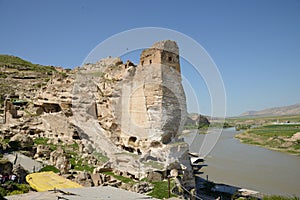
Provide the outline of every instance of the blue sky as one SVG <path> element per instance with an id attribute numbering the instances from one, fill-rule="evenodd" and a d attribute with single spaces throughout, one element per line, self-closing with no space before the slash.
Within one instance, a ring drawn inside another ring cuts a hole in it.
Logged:
<path id="1" fill-rule="evenodd" d="M 113 35 L 133 28 L 148 27 L 160 27 L 172 29 L 183 33 L 191 37 L 204 47 L 216 64 L 224 81 L 227 97 L 227 115 L 233 116 L 248 110 L 258 110 L 269 107 L 288 105 L 300 102 L 300 0 L 268 0 L 188 1 L 92 1 L 65 0 L 59 1 L 29 1 L 0 0 L 0 54 L 8 54 L 15 55 L 35 63 L 61 66 L 71 68 L 75 66 L 79 66 L 91 50 L 101 42 Z M 205 84 L 196 89 L 199 93 L 201 112 L 209 115 L 209 96 L 205 88 Z M 193 110 L 193 106 L 189 106 L 189 111 Z"/>

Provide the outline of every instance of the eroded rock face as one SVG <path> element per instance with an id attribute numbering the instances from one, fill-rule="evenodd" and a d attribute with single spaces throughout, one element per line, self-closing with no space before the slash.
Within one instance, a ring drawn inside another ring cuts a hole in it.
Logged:
<path id="1" fill-rule="evenodd" d="M 69 163 L 69 159 L 66 155 L 64 151 L 61 147 L 58 147 L 56 151 L 51 152 L 50 157 L 50 164 L 51 164 L 60 170 L 63 174 L 67 173 L 70 168 L 71 170 L 71 164 Z"/>
<path id="2" fill-rule="evenodd" d="M 152 148 L 160 148 L 164 145 L 177 140 L 176 135 L 181 132 L 181 128 L 184 122 L 186 114 L 186 101 L 184 92 L 181 83 L 181 78 L 177 43 L 168 40 L 156 43 L 149 49 L 144 50 L 141 55 L 140 64 L 136 66 L 128 60 L 124 65 L 119 58 L 110 58 L 104 59 L 93 65 L 90 64 L 83 67 L 80 77 L 78 75 L 75 82 L 81 79 L 77 84 L 75 98 L 75 102 L 76 112 L 82 112 L 89 113 L 91 117 L 97 118 L 103 131 L 114 143 L 125 150 L 133 153 L 142 154 L 146 153 Z M 88 82 L 92 82 L 96 85 L 93 86 Z"/>
<path id="3" fill-rule="evenodd" d="M 140 57 L 140 63 L 136 65 L 129 61 L 123 63 L 120 58 L 105 58 L 94 64 L 88 64 L 74 70 L 74 74 L 64 77 L 57 75 L 52 77 L 46 86 L 42 88 L 34 102 L 39 119 L 39 124 L 33 126 L 28 129 L 35 128 L 30 132 L 37 136 L 50 138 L 67 142 L 71 139 L 80 139 L 79 152 L 90 155 L 94 150 L 103 152 L 110 160 L 112 168 L 125 172 L 136 178 L 146 177 L 148 171 L 164 171 L 174 169 L 184 175 L 183 179 L 193 186 L 193 176 L 188 154 L 188 145 L 178 138 L 182 130 L 186 116 L 186 100 L 181 80 L 178 45 L 173 41 L 167 40 L 156 43 L 150 48 L 143 51 Z M 65 171 L 69 169 L 69 165 L 62 152 L 57 150 L 50 155 L 51 162 L 60 170 Z M 39 154 L 43 154 L 42 148 Z"/>
<path id="4" fill-rule="evenodd" d="M 73 97 L 72 93 L 74 81 L 74 75 L 72 74 L 67 75 L 69 76 L 65 76 L 61 74 L 54 74 L 48 82 L 46 86 L 42 87 L 35 98 L 34 104 L 39 108 L 36 110 L 36 114 L 40 115 L 44 113 L 52 113 L 63 112 L 67 117 L 72 116 L 71 106 L 72 104 L 72 97 Z"/>
<path id="5" fill-rule="evenodd" d="M 107 58 L 100 61 L 95 64 L 90 64 L 83 66 L 77 74 L 73 91 L 73 111 L 76 124 L 87 134 L 87 139 L 93 141 L 95 148 L 105 152 L 111 159 L 115 168 L 135 174 L 136 177 L 145 175 L 146 171 L 153 170 L 165 170 L 171 166 L 182 172 L 184 167 L 185 180 L 193 180 L 188 153 L 188 145 L 176 137 L 181 133 L 186 117 L 186 101 L 184 92 L 181 82 L 181 76 L 177 43 L 168 40 L 156 43 L 150 48 L 143 51 L 140 59 L 140 63 L 136 66 L 128 60 L 125 64 L 118 58 Z M 94 126 L 99 123 L 100 126 L 96 128 Z"/>
<path id="6" fill-rule="evenodd" d="M 71 170 L 70 157 L 65 151 L 71 151 L 60 146 L 78 144 L 78 149 L 73 149 L 82 162 L 95 168 L 93 176 L 86 173 L 80 173 L 75 180 L 84 186 L 101 185 L 120 187 L 122 183 L 110 176 L 96 174 L 105 171 L 113 171 L 117 174 L 137 180 L 148 176 L 152 180 L 161 180 L 167 177 L 170 171 L 175 172 L 176 176 L 182 175 L 182 184 L 189 188 L 195 184 L 188 152 L 189 146 L 178 137 L 182 130 L 186 116 L 186 100 L 182 85 L 178 45 L 173 41 L 168 40 L 156 43 L 150 48 L 143 51 L 140 57 L 140 62 L 136 65 L 129 61 L 124 63 L 120 58 L 105 58 L 94 64 L 87 64 L 70 72 L 63 71 L 56 73 L 42 85 L 39 91 L 34 91 L 35 98 L 30 98 L 30 104 L 26 105 L 27 114 L 21 110 L 17 110 L 9 101 L 5 110 L 8 117 L 3 127 L 0 127 L 0 133 L 3 133 L 3 138 L 10 138 L 10 145 L 30 151 L 33 157 L 47 164 L 51 164 L 60 170 L 63 175 Z M 142 194 L 152 188 L 146 184 L 142 183 L 134 186 L 124 186 Z M 55 151 L 50 151 L 50 144 L 58 146 Z M 21 168 L 15 170 L 23 177 Z M 33 145 L 33 141 L 40 141 L 40 145 Z M 101 155 L 95 155 L 95 151 L 101 152 Z M 1 149 L 7 148 L 3 144 Z"/>

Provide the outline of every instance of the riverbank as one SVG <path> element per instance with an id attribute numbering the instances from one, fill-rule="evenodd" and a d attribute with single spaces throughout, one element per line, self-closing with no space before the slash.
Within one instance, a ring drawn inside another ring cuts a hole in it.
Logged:
<path id="1" fill-rule="evenodd" d="M 232 185 L 260 192 L 267 195 L 276 195 L 291 196 L 295 195 L 300 198 L 300 185 L 298 180 L 300 180 L 300 173 L 298 173 L 300 164 L 300 157 L 276 151 L 272 151 L 268 149 L 252 145 L 242 143 L 234 136 L 241 133 L 241 131 L 236 131 L 235 128 L 223 129 L 223 130 L 217 143 L 213 149 L 205 158 L 205 162 L 208 166 L 201 169 L 204 173 L 200 176 L 204 179 L 206 179 L 208 175 L 208 180 L 217 183 L 224 183 L 228 185 Z M 209 135 L 198 134 L 196 130 L 193 131 L 185 135 L 185 139 L 190 140 L 194 139 L 191 145 L 191 149 L 196 149 L 197 145 L 201 152 L 201 146 L 204 146 L 207 141 L 203 139 Z"/>
<path id="2" fill-rule="evenodd" d="M 281 124 L 270 124 L 257 127 L 253 128 L 247 130 L 242 133 L 235 135 L 235 138 L 239 139 L 242 143 L 254 145 L 263 147 L 269 149 L 273 150 L 287 153 L 300 156 L 300 124 L 290 124 L 285 123 Z"/>

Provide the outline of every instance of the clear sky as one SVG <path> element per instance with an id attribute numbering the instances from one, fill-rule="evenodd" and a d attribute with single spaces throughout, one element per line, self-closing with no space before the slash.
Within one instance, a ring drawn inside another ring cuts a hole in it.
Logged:
<path id="1" fill-rule="evenodd" d="M 224 81 L 227 97 L 227 115 L 237 115 L 248 110 L 258 110 L 270 107 L 300 103 L 300 0 L 261 0 L 195 1 L 161 1 L 157 0 L 147 1 L 133 0 L 129 1 L 92 1 L 66 0 L 32 1 L 0 0 L 0 54 L 8 54 L 15 55 L 35 63 L 73 68 L 80 65 L 90 51 L 98 44 L 114 34 L 134 28 L 147 27 L 160 27 L 172 29 L 183 33 L 193 38 L 205 48 L 216 64 Z M 200 107 L 203 114 L 209 114 L 207 91 L 198 91 L 203 95 Z M 189 112 L 194 109 L 190 105 Z"/>

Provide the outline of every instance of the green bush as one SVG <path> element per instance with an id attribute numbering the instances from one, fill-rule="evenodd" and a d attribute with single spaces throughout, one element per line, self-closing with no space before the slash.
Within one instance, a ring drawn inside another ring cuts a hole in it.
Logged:
<path id="1" fill-rule="evenodd" d="M 48 138 L 40 137 L 35 139 L 34 140 L 34 144 L 39 145 L 47 145 L 47 143 L 49 139 Z"/>
<path id="2" fill-rule="evenodd" d="M 0 199 L 4 199 L 2 198 L 7 195 L 7 194 L 6 190 L 2 187 L 0 187 Z"/>
<path id="3" fill-rule="evenodd" d="M 1 197 L 12 195 L 27 193 L 29 192 L 30 188 L 30 186 L 26 184 L 20 184 L 9 181 L 2 185 L 3 187 L 0 188 L 0 199 L 2 199 Z"/>
<path id="4" fill-rule="evenodd" d="M 61 171 L 55 167 L 51 165 L 48 165 L 44 167 L 39 171 L 44 172 L 51 171 L 55 173 L 59 173 Z"/>
<path id="5" fill-rule="evenodd" d="M 7 193 L 7 196 L 14 195 L 22 194 L 25 193 L 19 190 L 14 190 L 12 191 Z"/>
<path id="6" fill-rule="evenodd" d="M 263 200 L 299 200 L 300 198 L 295 196 L 286 196 L 272 195 L 268 195 L 270 196 L 265 196 L 264 195 Z"/>

